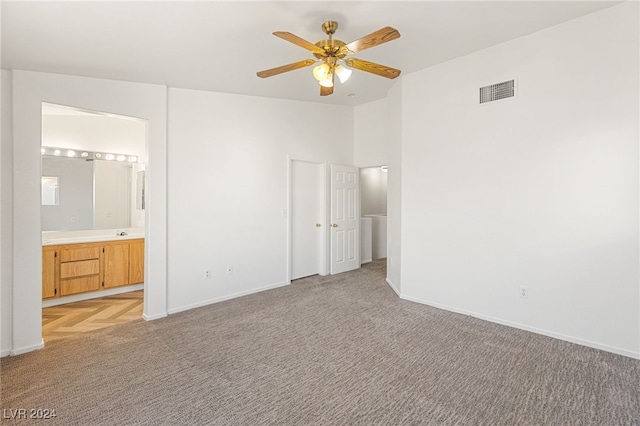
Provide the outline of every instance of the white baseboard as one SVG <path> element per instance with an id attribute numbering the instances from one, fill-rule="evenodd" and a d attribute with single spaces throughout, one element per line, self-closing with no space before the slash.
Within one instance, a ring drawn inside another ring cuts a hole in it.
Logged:
<path id="1" fill-rule="evenodd" d="M 519 329 L 577 344 L 636 359 L 640 359 L 640 352 L 631 351 L 587 340 L 584 339 L 526 325 L 498 318 L 456 308 L 446 305 L 400 294 L 399 295 L 400 298 L 406 300 L 461 314 L 471 316 L 475 318 Z"/>
<path id="2" fill-rule="evenodd" d="M 3 357 L 5 357 L 11 355 L 11 351 L 9 348 L 8 350 L 4 350 L 0 351 L 0 358 Z"/>
<path id="3" fill-rule="evenodd" d="M 369 263 L 373 261 L 373 259 L 372 258 L 368 258 L 368 259 L 361 260 L 361 264 Z"/>
<path id="4" fill-rule="evenodd" d="M 136 284 L 127 286 L 101 290 L 93 292 L 61 297 L 52 299 L 43 300 L 42 307 L 44 308 L 80 301 L 87 300 L 109 296 L 117 294 L 125 293 L 144 289 L 144 284 Z"/>
<path id="5" fill-rule="evenodd" d="M 22 354 L 36 350 L 44 348 L 45 344 L 43 339 L 40 340 L 42 341 L 38 344 L 24 347 L 11 350 L 9 355 L 13 356 Z"/>
<path id="6" fill-rule="evenodd" d="M 187 305 L 180 307 L 169 309 L 168 312 L 169 314 L 173 314 L 204 306 L 248 295 L 281 287 L 291 284 L 289 281 L 280 283 L 245 291 L 232 294 L 212 299 L 207 300 L 193 304 Z"/>
<path id="7" fill-rule="evenodd" d="M 385 279 L 387 283 L 396 294 L 398 297 L 402 298 L 402 296 L 400 292 L 389 278 L 388 277 Z"/>
<path id="8" fill-rule="evenodd" d="M 142 318 L 146 321 L 150 321 L 159 319 L 167 317 L 168 315 L 167 313 L 163 313 L 152 315 L 147 315 L 143 313 Z"/>

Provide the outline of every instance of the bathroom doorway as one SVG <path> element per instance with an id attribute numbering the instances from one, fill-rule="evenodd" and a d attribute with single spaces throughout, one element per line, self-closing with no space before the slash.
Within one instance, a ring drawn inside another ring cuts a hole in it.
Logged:
<path id="1" fill-rule="evenodd" d="M 146 219 L 145 203 L 146 167 L 144 162 L 147 140 L 147 121 L 136 118 L 48 103 L 42 103 L 41 162 L 41 213 L 43 285 L 42 333 L 45 341 L 98 329 L 142 318 L 144 298 L 145 223 Z"/>

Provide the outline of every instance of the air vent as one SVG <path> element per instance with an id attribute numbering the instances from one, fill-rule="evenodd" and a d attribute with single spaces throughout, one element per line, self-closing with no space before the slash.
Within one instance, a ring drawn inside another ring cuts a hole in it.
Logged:
<path id="1" fill-rule="evenodd" d="M 515 95 L 515 80 L 510 80 L 503 82 L 494 84 L 486 86 L 480 88 L 479 96 L 480 104 L 499 100 L 514 97 Z"/>

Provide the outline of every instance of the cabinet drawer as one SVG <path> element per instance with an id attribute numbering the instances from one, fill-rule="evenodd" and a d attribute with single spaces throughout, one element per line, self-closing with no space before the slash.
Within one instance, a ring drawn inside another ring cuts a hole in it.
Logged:
<path id="1" fill-rule="evenodd" d="M 60 281 L 60 288 L 61 296 L 71 295 L 73 294 L 99 290 L 100 288 L 100 280 L 99 275 L 94 275 L 78 278 L 64 279 Z"/>
<path id="2" fill-rule="evenodd" d="M 72 262 L 61 263 L 60 276 L 61 279 L 85 276 L 90 275 L 94 275 L 99 274 L 99 259 L 94 259 L 92 260 L 88 260 Z"/>
<path id="3" fill-rule="evenodd" d="M 61 250 L 61 262 L 66 262 L 82 260 L 95 259 L 99 259 L 100 247 L 97 245 L 91 245 L 93 246 L 88 246 L 73 248 L 66 248 Z"/>

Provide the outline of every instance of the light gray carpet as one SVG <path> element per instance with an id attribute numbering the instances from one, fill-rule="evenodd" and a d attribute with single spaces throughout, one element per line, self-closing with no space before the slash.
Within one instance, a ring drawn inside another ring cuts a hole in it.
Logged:
<path id="1" fill-rule="evenodd" d="M 38 424 L 91 425 L 414 425 L 640 425 L 640 361 L 592 349 L 398 299 L 384 281 L 384 262 L 377 261 L 353 272 L 327 277 L 314 277 L 294 282 L 291 286 L 249 296 L 174 315 L 151 322 L 140 321 L 48 344 L 44 350 L 2 359 L 1 408 L 56 408 L 57 419 Z"/>

